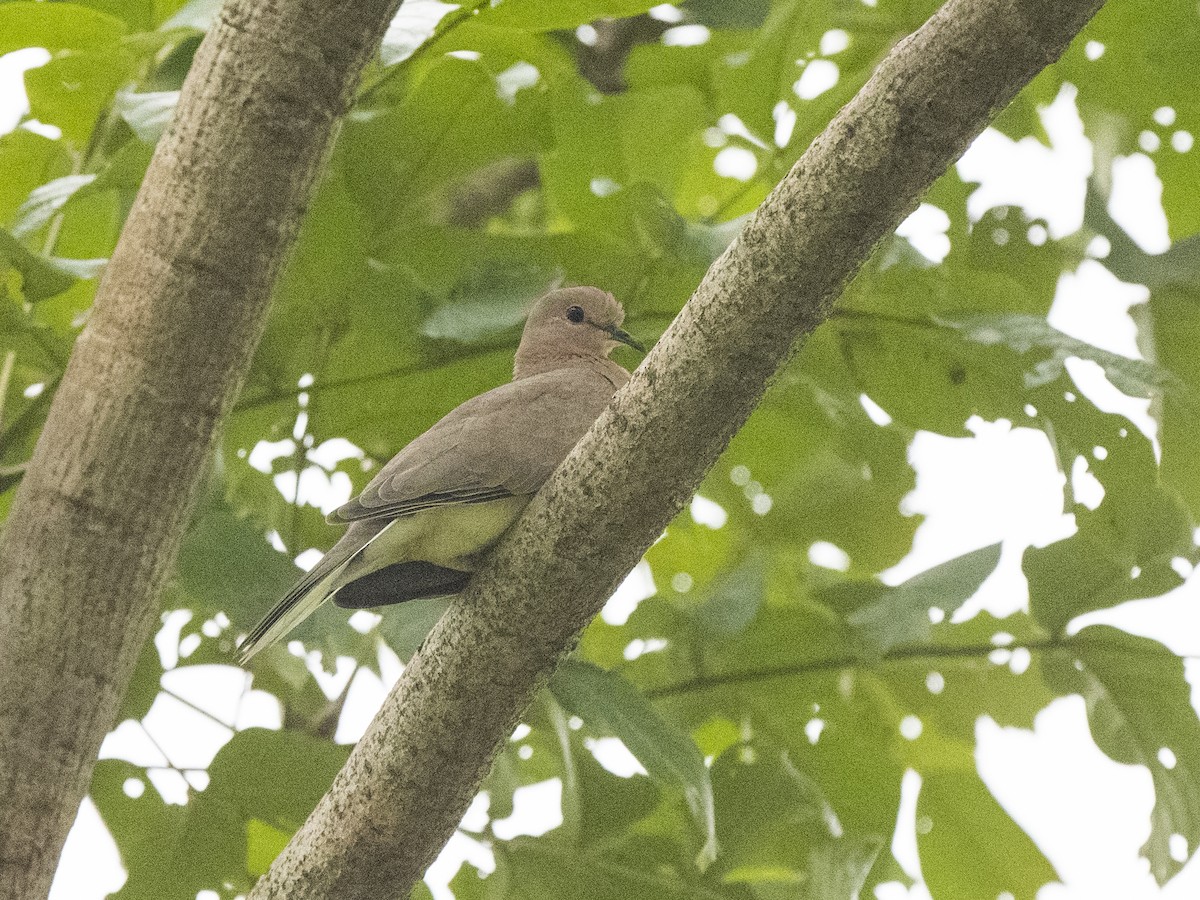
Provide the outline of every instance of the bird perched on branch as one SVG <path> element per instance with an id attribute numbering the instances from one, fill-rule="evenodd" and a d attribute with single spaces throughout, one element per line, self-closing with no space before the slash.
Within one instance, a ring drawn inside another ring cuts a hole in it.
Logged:
<path id="1" fill-rule="evenodd" d="M 620 342 L 644 352 L 644 348 L 621 328 L 623 309 L 613 296 L 591 286 L 554 290 L 537 300 L 526 323 L 515 359 L 512 381 L 463 403 L 414 440 L 384 466 L 362 493 L 330 514 L 329 521 L 350 526 L 342 538 L 266 615 L 240 645 L 239 663 L 245 664 L 257 652 L 282 638 L 329 598 L 342 608 L 358 609 L 459 593 L 475 569 L 630 376 L 626 370 L 607 357 Z"/>

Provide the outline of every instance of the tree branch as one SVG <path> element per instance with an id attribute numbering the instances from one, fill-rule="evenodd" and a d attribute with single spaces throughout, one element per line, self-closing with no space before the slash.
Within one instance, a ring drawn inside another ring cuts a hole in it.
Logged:
<path id="1" fill-rule="evenodd" d="M 347 109 L 362 66 L 373 53 L 400 0 L 276 0 L 270 3 L 230 0 L 198 51 L 173 124 L 160 144 L 102 281 L 89 323 L 79 338 L 7 522 L 0 558 L 0 899 L 45 897 L 66 835 L 90 781 L 93 762 L 156 617 L 158 593 L 172 567 L 221 418 L 230 407 L 262 330 L 271 290 L 329 147 L 336 121 Z"/>
<path id="2" fill-rule="evenodd" d="M 894 49 L 859 95 L 843 109 L 747 224 L 634 376 L 565 461 L 463 594 L 432 630 L 329 791 L 252 893 L 253 900 L 331 898 L 348 900 L 407 895 L 457 825 L 504 740 L 563 652 L 692 493 L 798 342 L 825 319 L 836 296 L 881 239 L 893 231 L 934 181 L 1021 87 L 1061 53 L 1103 0 L 992 0 L 952 0 L 926 24 Z"/>

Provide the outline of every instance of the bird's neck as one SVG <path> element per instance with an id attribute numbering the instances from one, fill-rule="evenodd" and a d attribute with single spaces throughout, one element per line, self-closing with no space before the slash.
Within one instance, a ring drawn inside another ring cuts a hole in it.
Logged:
<path id="1" fill-rule="evenodd" d="M 513 377 L 514 381 L 533 376 L 566 369 L 581 369 L 593 372 L 603 377 L 611 383 L 616 390 L 629 380 L 629 373 L 622 366 L 607 358 L 600 358 L 593 355 L 552 355 L 540 354 L 535 358 L 528 357 L 518 352 L 514 364 Z"/>

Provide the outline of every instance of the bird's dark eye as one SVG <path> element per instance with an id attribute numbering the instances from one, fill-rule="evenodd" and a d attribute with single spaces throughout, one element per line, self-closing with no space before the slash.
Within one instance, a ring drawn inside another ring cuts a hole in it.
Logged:
<path id="1" fill-rule="evenodd" d="M 584 310 L 579 306 L 570 306 L 566 312 L 566 316 L 569 321 L 576 324 L 584 322 L 585 317 Z"/>

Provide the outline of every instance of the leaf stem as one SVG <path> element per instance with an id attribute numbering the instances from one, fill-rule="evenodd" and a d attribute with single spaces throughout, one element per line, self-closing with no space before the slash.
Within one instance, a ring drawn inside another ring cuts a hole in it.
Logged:
<path id="1" fill-rule="evenodd" d="M 0 366 L 0 428 L 3 424 L 3 416 L 7 398 L 10 381 L 15 362 L 16 354 L 14 350 L 9 350 L 5 355 L 3 362 Z"/>
<path id="2" fill-rule="evenodd" d="M 236 732 L 235 726 L 227 722 L 182 696 L 164 687 L 160 686 L 160 690 L 167 695 L 198 713 L 231 732 Z"/>
<path id="3" fill-rule="evenodd" d="M 998 650 L 1026 649 L 1031 652 L 1071 651 L 1086 646 L 1092 650 L 1124 653 L 1137 652 L 1128 646 L 1107 646 L 1103 643 L 1058 637 L 1049 637 L 1043 639 L 1027 641 L 1004 647 L 991 644 L 948 646 L 913 645 L 898 647 L 874 660 L 859 655 L 849 654 L 802 663 L 696 677 L 670 685 L 643 691 L 645 697 L 653 699 L 773 679 L 798 677 L 840 669 L 868 669 L 880 665 L 926 659 L 982 658 Z M 1196 657 L 1186 654 L 1170 654 L 1179 659 L 1191 659 Z"/>
<path id="4" fill-rule="evenodd" d="M 302 393 L 313 395 L 326 391 L 355 387 L 365 384 L 434 370 L 511 348 L 511 341 L 502 344 L 484 345 L 465 353 L 452 355 L 431 365 L 428 361 L 396 367 L 378 372 L 317 382 L 303 388 L 294 386 L 267 392 L 241 401 L 235 407 L 235 412 L 242 412 L 298 397 Z"/>

